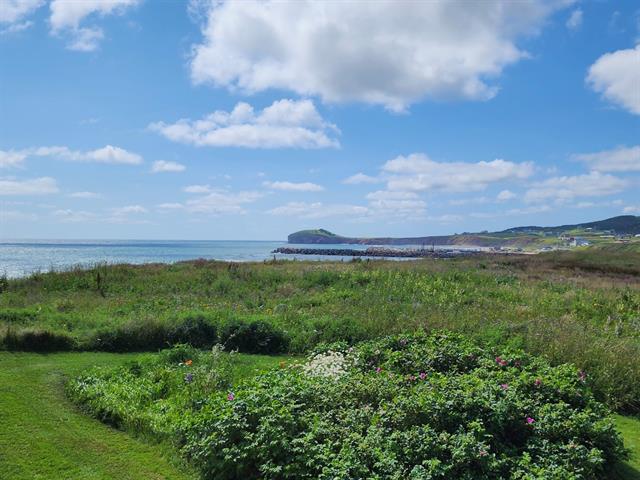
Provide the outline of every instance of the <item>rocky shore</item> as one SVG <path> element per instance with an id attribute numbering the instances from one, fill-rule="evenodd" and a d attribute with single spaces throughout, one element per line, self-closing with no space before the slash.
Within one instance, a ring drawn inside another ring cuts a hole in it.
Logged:
<path id="1" fill-rule="evenodd" d="M 314 255 L 343 256 L 364 257 L 383 257 L 406 258 L 445 258 L 476 255 L 483 252 L 478 251 L 455 249 L 440 250 L 428 249 L 398 249 L 382 247 L 372 247 L 364 250 L 337 248 L 317 248 L 279 247 L 271 252 L 277 254 Z"/>

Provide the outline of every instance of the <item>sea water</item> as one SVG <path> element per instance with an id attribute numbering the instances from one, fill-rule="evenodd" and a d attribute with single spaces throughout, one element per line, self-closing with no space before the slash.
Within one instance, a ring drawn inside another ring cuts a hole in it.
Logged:
<path id="1" fill-rule="evenodd" d="M 284 241 L 227 241 L 125 240 L 1 240 L 0 245 L 0 274 L 12 278 L 25 276 L 37 272 L 44 272 L 54 270 L 65 270 L 79 266 L 88 267 L 98 264 L 129 263 L 133 264 L 152 263 L 171 263 L 199 258 L 241 262 L 250 261 L 262 261 L 275 258 L 281 259 L 349 261 L 352 257 L 317 255 L 287 255 L 270 253 L 275 249 L 283 246 L 313 248 L 333 248 L 366 249 L 371 245 L 304 245 L 288 244 Z M 397 248 L 412 248 L 407 245 Z"/>

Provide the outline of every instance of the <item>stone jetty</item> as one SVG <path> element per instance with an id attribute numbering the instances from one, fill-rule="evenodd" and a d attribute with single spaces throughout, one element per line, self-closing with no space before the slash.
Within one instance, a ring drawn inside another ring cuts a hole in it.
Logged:
<path id="1" fill-rule="evenodd" d="M 391 248 L 383 247 L 373 247 L 365 249 L 325 248 L 280 247 L 270 252 L 274 254 L 307 255 L 316 255 L 366 257 L 412 258 L 446 258 L 475 255 L 483 253 L 479 251 L 455 249 L 438 250 L 432 249 Z"/>

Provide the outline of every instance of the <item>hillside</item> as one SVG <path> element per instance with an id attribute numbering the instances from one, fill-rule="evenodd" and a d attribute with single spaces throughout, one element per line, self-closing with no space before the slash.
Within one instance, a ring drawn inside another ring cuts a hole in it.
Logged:
<path id="1" fill-rule="evenodd" d="M 634 235 L 640 233 L 640 217 L 631 215 L 624 215 L 598 221 L 580 224 L 545 227 L 535 226 L 524 226 L 511 228 L 500 232 L 488 232 L 433 236 L 413 237 L 348 237 L 336 234 L 324 229 L 304 230 L 293 233 L 288 236 L 288 243 L 295 244 L 350 244 L 373 245 L 423 245 L 428 246 L 467 245 L 483 247 L 505 247 L 520 248 L 536 246 L 541 247 L 547 245 L 553 236 L 565 232 L 574 235 L 591 235 L 605 232 L 620 235 Z"/>
<path id="2" fill-rule="evenodd" d="M 610 231 L 617 234 L 631 234 L 635 235 L 640 233 L 640 216 L 626 215 L 614 217 L 604 220 L 578 224 L 549 227 L 529 226 L 517 227 L 505 230 L 504 233 L 531 232 L 538 232 L 547 231 L 560 232 L 576 230 Z"/>

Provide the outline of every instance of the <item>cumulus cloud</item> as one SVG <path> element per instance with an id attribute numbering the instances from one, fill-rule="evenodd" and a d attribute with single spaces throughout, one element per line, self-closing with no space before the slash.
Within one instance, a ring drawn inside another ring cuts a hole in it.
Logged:
<path id="1" fill-rule="evenodd" d="M 76 192 L 69 194 L 69 197 L 75 198 L 88 199 L 95 199 L 102 198 L 102 195 L 98 193 L 94 192 L 86 191 L 78 191 L 80 192 Z"/>
<path id="2" fill-rule="evenodd" d="M 408 156 L 400 156 L 385 163 L 382 168 L 385 173 L 389 175 L 388 182 L 388 189 L 393 190 L 424 191 L 433 190 L 437 191 L 460 192 L 483 190 L 490 184 L 494 183 L 527 178 L 533 174 L 534 168 L 532 163 L 515 163 L 499 159 L 474 163 L 458 162 L 437 162 L 432 160 L 425 154 L 416 153 Z"/>
<path id="3" fill-rule="evenodd" d="M 567 28 L 571 30 L 575 30 L 579 29 L 582 24 L 583 20 L 583 13 L 582 9 L 578 8 L 573 10 L 570 15 L 566 23 Z"/>
<path id="4" fill-rule="evenodd" d="M 511 200 L 517 197 L 517 195 L 509 190 L 501 190 L 503 191 L 499 192 L 496 198 L 499 201 L 506 201 Z"/>
<path id="5" fill-rule="evenodd" d="M 553 177 L 537 183 L 525 193 L 525 202 L 537 202 L 551 200 L 562 202 L 581 197 L 604 196 L 610 195 L 618 193 L 628 187 L 629 182 L 625 180 L 611 175 L 594 171 L 587 174 L 575 176 L 569 176 Z"/>
<path id="6" fill-rule="evenodd" d="M 317 95 L 327 102 L 358 101 L 382 105 L 394 111 L 404 110 L 410 104 L 423 98 L 485 100 L 492 98 L 499 91 L 494 81 L 505 67 L 527 57 L 527 53 L 516 45 L 520 38 L 537 32 L 552 12 L 569 4 L 566 0 L 546 0 L 523 2 L 492 0 L 480 2 L 437 0 L 419 2 L 387 0 L 372 2 L 316 2 L 309 0 L 290 2 L 248 0 L 240 2 L 212 2 L 203 31 L 203 42 L 194 46 L 191 62 L 191 77 L 196 84 L 208 83 L 246 92 L 255 92 L 270 89 L 287 89 L 302 95 Z"/>
<path id="7" fill-rule="evenodd" d="M 15 150 L 6 151 L 0 150 L 0 168 L 14 167 L 19 165 L 27 158 L 28 154 L 23 151 L 13 151 Z"/>
<path id="8" fill-rule="evenodd" d="M 367 207 L 347 204 L 327 204 L 320 202 L 309 203 L 303 202 L 290 202 L 286 204 L 267 211 L 268 214 L 280 216 L 292 216 L 300 218 L 312 219 L 333 217 L 337 216 L 354 217 L 361 217 L 369 214 L 369 210 Z"/>
<path id="9" fill-rule="evenodd" d="M 203 196 L 194 198 L 189 200 L 185 203 L 184 207 L 188 212 L 195 213 L 207 214 L 215 216 L 229 214 L 242 214 L 246 213 L 243 205 L 253 203 L 264 195 L 259 192 L 249 191 L 231 192 L 227 190 L 215 190 Z"/>
<path id="10" fill-rule="evenodd" d="M 19 25 L 27 17 L 44 4 L 45 0 L 2 0 L 0 3 L 0 24 L 8 24 L 10 29 L 12 26 Z M 27 24 L 31 22 L 23 22 Z"/>
<path id="11" fill-rule="evenodd" d="M 325 189 L 320 185 L 309 182 L 304 182 L 296 183 L 285 181 L 266 181 L 262 183 L 265 187 L 276 190 L 290 191 L 307 192 L 317 192 L 322 191 Z"/>
<path id="12" fill-rule="evenodd" d="M 602 55 L 590 68 L 587 77 L 587 82 L 594 91 L 601 93 L 604 98 L 636 115 L 640 115 L 640 43 L 635 48 L 620 50 Z"/>
<path id="13" fill-rule="evenodd" d="M 176 162 L 160 160 L 153 163 L 151 171 L 154 173 L 171 172 L 181 172 L 186 170 L 186 167 L 182 164 Z"/>
<path id="14" fill-rule="evenodd" d="M 603 172 L 623 172 L 640 171 L 640 145 L 629 147 L 622 146 L 609 150 L 585 154 L 577 154 L 572 157 L 575 159 L 587 163 L 591 169 Z M 640 91 L 640 82 L 637 87 Z M 640 68 L 640 63 L 637 67 Z"/>
<path id="15" fill-rule="evenodd" d="M 52 215 L 59 221 L 67 223 L 77 223 L 98 220 L 98 217 L 95 213 L 86 211 L 80 211 L 69 209 L 60 209 L 53 212 L 52 211 Z"/>
<path id="16" fill-rule="evenodd" d="M 188 193 L 200 194 L 201 193 L 208 193 L 211 191 L 211 187 L 208 185 L 188 185 L 190 186 L 186 186 L 183 190 Z"/>
<path id="17" fill-rule="evenodd" d="M 351 176 L 347 178 L 342 182 L 345 184 L 372 184 L 382 182 L 379 178 L 371 176 L 365 174 L 360 172 Z"/>
<path id="18" fill-rule="evenodd" d="M 96 50 L 104 36 L 103 30 L 96 26 L 80 26 L 87 17 L 114 15 L 121 15 L 129 8 L 139 4 L 142 0 L 52 0 L 50 7 L 51 14 L 49 20 L 52 33 L 56 35 L 67 34 L 70 39 L 67 47 L 72 50 L 87 52 Z"/>
<path id="19" fill-rule="evenodd" d="M 380 190 L 366 194 L 366 198 L 369 202 L 369 210 L 374 214 L 384 216 L 391 216 L 408 218 L 412 217 L 416 218 L 424 215 L 426 211 L 426 202 L 420 199 L 417 194 L 410 192 Z"/>
<path id="20" fill-rule="evenodd" d="M 252 106 L 244 102 L 239 102 L 231 112 L 218 110 L 200 120 L 182 119 L 172 124 L 161 122 L 153 123 L 148 127 L 172 141 L 199 146 L 259 148 L 315 148 L 338 147 L 339 143 L 332 135 L 338 132 L 336 126 L 324 121 L 310 100 L 296 100 L 282 99 L 256 113 Z"/>
<path id="21" fill-rule="evenodd" d="M 0 178 L 0 195 L 41 195 L 58 193 L 59 191 L 56 180 L 50 177 L 41 177 L 37 178 L 24 180 L 19 180 L 11 178 Z"/>
<path id="22" fill-rule="evenodd" d="M 134 165 L 142 163 L 143 159 L 140 155 L 133 153 L 119 147 L 108 145 L 105 147 L 89 151 L 74 151 L 65 146 L 41 147 L 27 150 L 28 154 L 36 156 L 57 157 L 65 160 L 83 162 L 90 162 L 112 164 L 127 164 Z"/>
<path id="23" fill-rule="evenodd" d="M 635 215 L 640 214 L 640 206 L 627 206 L 623 208 L 623 213 L 628 214 L 633 214 Z"/>

